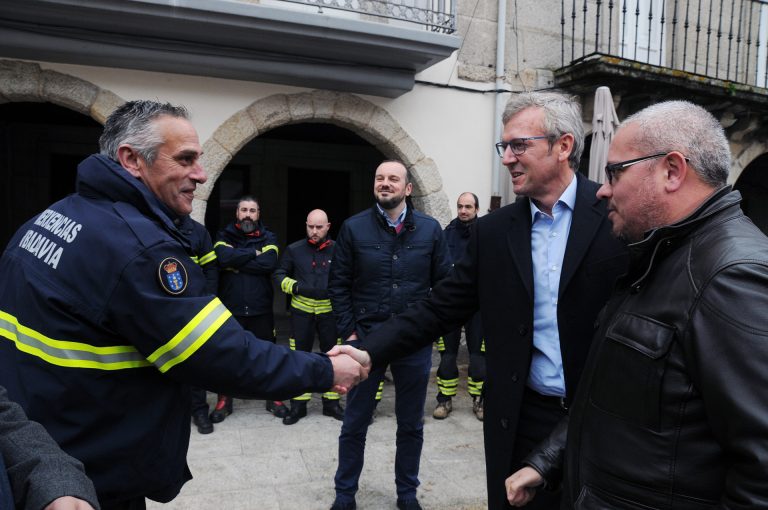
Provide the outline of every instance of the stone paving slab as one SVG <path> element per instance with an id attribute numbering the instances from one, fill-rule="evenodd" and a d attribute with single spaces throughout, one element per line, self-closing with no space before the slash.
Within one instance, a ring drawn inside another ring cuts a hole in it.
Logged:
<path id="1" fill-rule="evenodd" d="M 286 426 L 265 410 L 263 401 L 235 400 L 233 414 L 216 426 L 213 434 L 201 435 L 193 428 L 188 460 L 194 479 L 185 485 L 180 495 L 172 502 L 164 505 L 148 501 L 148 510 L 286 510 L 290 509 L 327 510 L 334 499 L 333 478 L 337 463 L 338 438 L 341 422 L 322 415 L 320 395 L 315 395 L 310 403 L 308 416 L 293 426 Z M 425 438 L 420 475 L 419 499 L 425 510 L 436 509 L 479 510 L 487 506 L 481 424 L 471 412 L 472 402 L 466 392 L 466 366 L 463 366 L 459 394 L 454 400 L 454 410 L 447 420 L 438 421 L 431 418 L 436 390 L 433 371 L 425 411 Z M 382 401 L 379 405 L 375 421 L 369 429 L 366 450 L 366 460 L 356 501 L 360 510 L 395 509 L 394 461 L 395 445 L 394 386 L 386 382 Z M 213 404 L 215 396 L 209 393 L 209 403 Z"/>

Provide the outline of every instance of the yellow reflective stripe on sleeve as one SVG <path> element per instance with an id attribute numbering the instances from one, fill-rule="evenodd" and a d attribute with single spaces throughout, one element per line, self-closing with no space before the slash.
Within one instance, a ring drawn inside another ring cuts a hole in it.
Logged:
<path id="1" fill-rule="evenodd" d="M 268 251 L 273 250 L 277 253 L 275 254 L 279 254 L 279 251 L 277 246 L 275 245 L 265 245 L 261 250 L 262 253 L 266 253 Z"/>
<path id="2" fill-rule="evenodd" d="M 124 345 L 120 346 L 94 346 L 80 342 L 57 340 L 47 337 L 41 333 L 19 323 L 17 318 L 5 312 L 0 311 L 0 335 L 15 343 L 16 347 L 21 351 L 41 359 L 51 364 L 64 367 L 77 368 L 87 368 L 105 370 L 116 370 L 152 366 L 133 346 Z"/>
<path id="3" fill-rule="evenodd" d="M 223 241 L 219 241 L 214 244 L 214 248 L 218 247 L 219 246 L 226 246 L 232 248 L 232 245 L 229 244 Z"/>
<path id="4" fill-rule="evenodd" d="M 213 261 L 217 258 L 215 251 L 211 251 L 206 254 L 199 257 L 199 259 L 198 263 L 202 266 L 207 264 Z"/>
<path id="5" fill-rule="evenodd" d="M 292 294 L 294 285 L 295 285 L 297 281 L 296 280 L 286 276 L 281 282 L 281 289 L 284 293 L 288 294 Z"/>
<path id="6" fill-rule="evenodd" d="M 162 373 L 166 372 L 174 366 L 184 361 L 203 345 L 232 314 L 218 298 L 214 298 L 168 342 L 150 355 L 147 360 L 154 364 Z"/>
<path id="7" fill-rule="evenodd" d="M 190 256 L 191 259 L 194 263 L 199 264 L 199 258 L 196 256 Z"/>

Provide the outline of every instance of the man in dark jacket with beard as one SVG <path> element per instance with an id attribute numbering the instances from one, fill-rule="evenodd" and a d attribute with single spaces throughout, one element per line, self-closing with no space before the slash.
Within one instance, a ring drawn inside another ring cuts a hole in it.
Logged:
<path id="1" fill-rule="evenodd" d="M 452 399 L 457 393 L 459 378 L 457 359 L 461 335 L 461 327 L 442 336 L 438 341 L 438 348 L 441 358 L 436 377 L 438 388 L 436 399 L 438 403 L 432 414 L 435 419 L 445 419 L 452 411 Z M 485 360 L 481 319 L 478 311 L 464 326 L 467 349 L 469 353 L 469 365 L 467 387 L 473 401 L 473 411 L 478 420 L 483 421 L 482 390 L 485 374 Z M 454 264 L 465 254 L 472 228 L 476 223 L 479 204 L 478 197 L 474 193 L 466 192 L 460 195 L 457 201 L 457 217 L 450 222 L 443 231 L 443 236 Z"/>
<path id="2" fill-rule="evenodd" d="M 428 296 L 433 286 L 446 275 L 450 267 L 440 227 L 436 220 L 409 207 L 406 200 L 413 188 L 406 167 L 399 161 L 384 161 L 376 170 L 374 184 L 375 205 L 345 221 L 338 236 L 328 286 L 339 335 L 351 345 L 365 345 L 367 335 L 378 328 L 390 317 L 401 313 Z M 421 510 L 416 497 L 420 459 L 423 442 L 423 418 L 426 393 L 431 365 L 431 342 L 427 341 L 421 349 L 392 363 L 391 370 L 396 392 L 397 444 L 395 460 L 395 479 L 398 509 Z M 375 406 L 375 396 L 386 367 L 371 373 L 368 384 L 349 394 L 339 441 L 339 463 L 335 478 L 336 499 L 331 507 L 335 510 L 353 510 L 356 506 L 355 497 L 363 465 L 366 436 Z"/>
<path id="3" fill-rule="evenodd" d="M 271 274 L 278 266 L 278 250 L 276 236 L 263 225 L 260 219 L 260 205 L 255 197 L 248 195 L 240 198 L 236 211 L 236 220 L 218 232 L 214 246 L 220 269 L 219 297 L 243 327 L 259 338 L 275 342 L 273 308 L 273 292 Z M 222 422 L 232 411 L 233 405 L 231 396 L 219 395 L 215 409 L 211 414 L 211 421 L 215 423 Z M 282 401 L 266 401 L 266 409 L 279 418 L 284 418 L 287 414 L 287 410 Z"/>
<path id="4" fill-rule="evenodd" d="M 741 195 L 726 185 L 731 162 L 728 142 L 719 121 L 701 107 L 679 100 L 650 106 L 623 121 L 609 150 L 606 181 L 597 194 L 607 202 L 614 233 L 630 243 L 630 267 L 600 316 L 598 328 L 570 416 L 555 429 L 548 441 L 526 459 L 529 465 L 511 476 L 506 483 L 510 503 L 521 507 L 535 495 L 534 487 L 546 480 L 548 485 L 557 485 L 565 468 L 563 508 L 590 509 L 768 509 L 768 321 L 768 240 L 740 210 Z"/>

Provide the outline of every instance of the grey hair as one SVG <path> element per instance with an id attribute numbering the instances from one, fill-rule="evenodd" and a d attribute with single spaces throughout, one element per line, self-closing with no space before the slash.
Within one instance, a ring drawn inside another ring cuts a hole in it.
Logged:
<path id="1" fill-rule="evenodd" d="M 526 92 L 513 95 L 508 102 L 502 116 L 502 121 L 505 125 L 513 116 L 528 108 L 534 107 L 542 109 L 544 113 L 544 118 L 542 128 L 550 138 L 550 147 L 557 138 L 570 133 L 574 139 L 572 151 L 569 157 L 569 165 L 574 171 L 578 170 L 579 164 L 584 147 L 584 132 L 581 114 L 581 106 L 574 96 L 567 96 L 563 94 L 549 91 L 545 92 Z"/>
<path id="2" fill-rule="evenodd" d="M 690 165 L 703 182 L 715 188 L 725 185 L 729 174 L 731 163 L 731 155 L 728 141 L 722 126 L 716 118 L 702 107 L 687 101 L 676 100 L 663 102 L 652 105 L 632 115 L 623 121 L 620 127 L 632 124 L 638 124 L 638 137 L 634 144 L 641 152 L 650 154 L 663 152 L 678 151 L 688 158 Z"/>
<path id="3" fill-rule="evenodd" d="M 103 132 L 99 139 L 100 153 L 116 161 L 118 160 L 118 149 L 121 145 L 126 144 L 134 148 L 149 165 L 153 164 L 157 155 L 158 148 L 164 141 L 154 122 L 157 117 L 164 115 L 186 119 L 190 118 L 188 112 L 183 106 L 176 106 L 166 103 L 144 100 L 126 102 L 115 110 L 106 120 Z"/>

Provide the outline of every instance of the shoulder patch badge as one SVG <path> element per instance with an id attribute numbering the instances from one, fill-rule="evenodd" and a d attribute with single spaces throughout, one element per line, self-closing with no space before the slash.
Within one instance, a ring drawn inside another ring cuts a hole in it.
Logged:
<path id="1" fill-rule="evenodd" d="M 182 293 L 186 289 L 188 281 L 188 277 L 186 269 L 182 263 L 176 258 L 169 257 L 163 260 L 160 264 L 158 270 L 158 275 L 161 287 L 167 292 L 172 295 L 177 295 Z"/>

